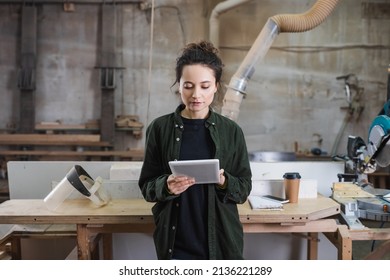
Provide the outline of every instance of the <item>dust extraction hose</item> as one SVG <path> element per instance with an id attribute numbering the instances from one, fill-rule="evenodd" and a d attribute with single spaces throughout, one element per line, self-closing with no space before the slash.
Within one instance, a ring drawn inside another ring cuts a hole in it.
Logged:
<path id="1" fill-rule="evenodd" d="M 318 0 L 312 7 L 311 9 L 304 13 L 300 14 L 286 14 L 276 15 L 270 18 L 278 25 L 280 33 L 285 32 L 291 32 L 289 33 L 298 32 L 304 32 L 312 29 L 316 27 L 324 21 L 331 13 L 337 4 L 338 0 Z"/>
<path id="2" fill-rule="evenodd" d="M 237 120 L 241 103 L 244 96 L 247 83 L 255 71 L 254 67 L 257 62 L 264 57 L 278 34 L 284 32 L 288 32 L 292 33 L 297 32 L 302 32 L 310 30 L 322 23 L 331 13 L 337 4 L 339 0 L 318 0 L 307 12 L 300 14 L 286 14 L 276 15 L 268 19 L 266 24 L 263 28 L 238 69 L 229 82 L 228 88 L 223 101 L 221 114 L 233 120 Z"/>

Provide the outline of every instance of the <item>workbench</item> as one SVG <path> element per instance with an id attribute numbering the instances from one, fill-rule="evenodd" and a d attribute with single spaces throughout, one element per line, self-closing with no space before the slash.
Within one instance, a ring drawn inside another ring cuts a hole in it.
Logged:
<path id="1" fill-rule="evenodd" d="M 340 225 L 337 232 L 333 233 L 329 232 L 325 233 L 326 237 L 338 248 L 339 255 L 339 259 L 348 260 L 352 260 L 353 255 L 352 246 L 353 241 L 376 241 L 381 240 L 386 242 L 383 243 L 374 250 L 365 256 L 363 259 L 368 260 L 377 260 L 382 259 L 385 255 L 389 253 L 390 249 L 390 228 L 378 228 L 366 227 L 362 229 L 350 229 L 345 225 Z"/>
<path id="2" fill-rule="evenodd" d="M 353 241 L 385 241 L 374 249 L 372 246 L 371 251 L 362 259 L 382 259 L 390 250 L 390 227 L 383 227 L 385 222 L 389 222 L 389 216 L 380 199 L 376 199 L 376 195 L 382 195 L 388 193 L 388 191 L 383 192 L 380 188 L 369 188 L 365 189 L 357 184 L 350 182 L 339 182 L 333 184 L 333 191 L 332 198 L 340 204 L 341 211 L 340 220 L 346 227 L 340 229 L 336 235 L 331 233 L 326 234 L 327 237 L 334 245 L 343 247 L 343 259 L 352 259 L 352 245 Z M 369 204 L 368 208 L 358 206 L 358 200 Z M 382 222 L 381 227 L 375 226 L 375 222 Z M 376 204 L 376 208 L 372 207 Z M 358 215 L 358 210 L 360 214 Z"/>
<path id="3" fill-rule="evenodd" d="M 151 208 L 154 204 L 139 199 L 119 199 L 111 200 L 106 206 L 98 208 L 89 199 L 75 199 L 67 200 L 54 212 L 48 210 L 42 199 L 12 199 L 0 204 L 0 224 L 61 224 L 76 225 L 78 254 L 78 259 L 91 259 L 96 256 L 92 255 L 94 237 L 99 236 L 102 241 L 103 252 L 102 259 L 112 259 L 112 233 L 130 232 L 149 233 L 153 232 L 154 224 Z M 320 195 L 316 198 L 300 199 L 299 204 L 285 204 L 283 210 L 252 210 L 248 202 L 238 206 L 240 218 L 245 233 L 289 233 L 304 234 L 308 241 L 308 259 L 316 259 L 318 251 L 318 233 L 337 233 L 340 226 L 334 216 L 338 214 L 340 210 L 339 204 L 329 198 Z"/>

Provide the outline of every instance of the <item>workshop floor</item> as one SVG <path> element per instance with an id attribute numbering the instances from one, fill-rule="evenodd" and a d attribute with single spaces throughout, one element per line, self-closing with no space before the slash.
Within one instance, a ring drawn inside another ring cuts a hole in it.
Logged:
<path id="1" fill-rule="evenodd" d="M 353 256 L 352 256 L 354 260 L 359 260 L 364 259 L 366 255 L 367 255 L 371 252 L 373 247 L 376 248 L 382 243 L 385 241 L 354 241 L 352 247 L 353 245 Z M 9 199 L 9 195 L 8 184 L 7 180 L 1 179 L 0 180 L 0 203 L 4 202 L 4 201 Z M 369 227 L 377 227 L 377 228 L 381 227 L 381 223 L 380 222 L 372 221 L 362 221 L 363 224 Z M 390 251 L 389 253 L 385 255 L 383 259 L 387 259 L 386 260 L 390 259 Z M 390 228 L 390 223 L 386 223 L 382 226 Z"/>
<path id="2" fill-rule="evenodd" d="M 365 259 L 365 258 L 372 250 L 377 248 L 385 241 L 381 241 L 377 240 L 379 241 L 354 241 L 352 246 L 354 246 L 352 250 L 353 254 L 352 259 L 357 260 Z M 372 228 L 390 228 L 390 224 L 389 222 L 382 224 L 382 222 L 367 220 L 361 220 L 362 223 L 366 226 Z M 388 252 L 388 253 L 384 255 L 382 259 L 389 260 L 390 258 L 390 252 Z"/>

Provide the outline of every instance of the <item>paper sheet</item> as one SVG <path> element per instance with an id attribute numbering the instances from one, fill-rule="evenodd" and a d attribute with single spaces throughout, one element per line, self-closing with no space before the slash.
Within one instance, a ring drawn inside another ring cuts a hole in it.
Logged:
<path id="1" fill-rule="evenodd" d="M 248 199 L 252 209 L 283 209 L 283 207 L 282 203 L 270 200 L 271 199 L 267 199 L 260 196 L 249 196 Z"/>

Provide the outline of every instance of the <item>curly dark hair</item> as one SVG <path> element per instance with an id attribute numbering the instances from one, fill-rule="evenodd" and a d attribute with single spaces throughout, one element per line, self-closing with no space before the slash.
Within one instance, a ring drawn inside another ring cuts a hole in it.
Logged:
<path id="1" fill-rule="evenodd" d="M 200 64 L 208 67 L 213 70 L 216 79 L 216 83 L 219 85 L 221 80 L 222 74 L 222 70 L 224 66 L 220 57 L 218 49 L 214 47 L 212 43 L 204 40 L 197 43 L 191 43 L 187 44 L 183 50 L 182 54 L 177 58 L 175 72 L 176 70 L 176 79 L 174 84 L 179 83 L 182 73 L 184 66 L 189 65 Z"/>

